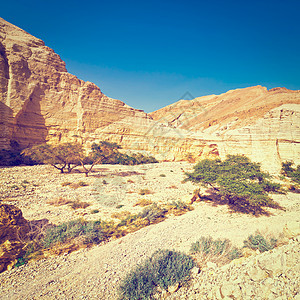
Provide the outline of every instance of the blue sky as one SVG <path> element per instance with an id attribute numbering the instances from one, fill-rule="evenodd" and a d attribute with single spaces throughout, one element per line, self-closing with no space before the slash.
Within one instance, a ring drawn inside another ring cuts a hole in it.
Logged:
<path id="1" fill-rule="evenodd" d="M 177 101 L 187 92 L 196 97 L 211 94 L 217 94 L 233 89 L 256 85 L 262 85 L 270 88 L 282 86 L 292 89 L 300 89 L 300 0 L 272 1 L 265 0 L 241 1 L 187 1 L 91 1 L 39 1 L 10 0 L 1 4 L 0 16 L 46 42 L 46 45 L 54 49 L 66 63 L 68 71 L 81 79 L 91 81 L 98 85 L 106 95 L 124 101 L 129 105 L 150 112 Z"/>

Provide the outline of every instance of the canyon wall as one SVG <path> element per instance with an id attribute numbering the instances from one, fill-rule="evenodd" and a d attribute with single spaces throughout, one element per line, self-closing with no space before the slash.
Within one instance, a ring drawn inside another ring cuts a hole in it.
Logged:
<path id="1" fill-rule="evenodd" d="M 289 159 L 299 163 L 300 151 L 299 146 L 300 142 L 299 119 L 300 91 L 293 91 L 282 88 L 268 90 L 264 87 L 259 86 L 242 89 L 233 90 L 223 94 L 200 97 L 193 100 L 182 100 L 150 114 L 130 107 L 121 101 L 107 97 L 95 84 L 83 81 L 67 72 L 65 64 L 57 54 L 39 39 L 0 18 L 0 149 L 8 149 L 18 144 L 23 148 L 37 143 L 81 142 L 88 148 L 93 142 L 104 140 L 119 143 L 125 150 L 149 152 L 161 160 L 182 160 L 188 157 L 192 160 L 203 158 L 224 157 L 229 153 L 247 154 L 252 160 L 261 162 L 265 168 L 275 172 L 279 170 L 281 161 Z"/>

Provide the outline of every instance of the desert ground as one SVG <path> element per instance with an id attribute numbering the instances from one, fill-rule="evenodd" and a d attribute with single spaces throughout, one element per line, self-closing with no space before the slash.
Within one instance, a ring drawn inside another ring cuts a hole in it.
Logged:
<path id="1" fill-rule="evenodd" d="M 248 235 L 259 231 L 277 236 L 287 227 L 299 227 L 300 195 L 295 193 L 271 195 L 285 210 L 268 209 L 270 216 L 256 216 L 231 212 L 226 205 L 215 206 L 210 202 L 201 201 L 193 203 L 193 210 L 179 216 L 170 214 L 163 222 L 145 227 L 135 232 L 88 249 L 82 249 L 75 252 L 36 261 L 0 274 L 0 299 L 117 299 L 117 285 L 130 269 L 148 257 L 157 249 L 174 249 L 189 253 L 190 245 L 202 236 L 211 236 L 215 238 L 229 238 L 235 246 L 241 246 Z M 0 177 L 1 201 L 14 205 L 21 209 L 25 218 L 31 221 L 45 220 L 50 223 L 59 224 L 71 220 L 81 218 L 88 220 L 117 220 L 116 213 L 139 213 L 144 207 L 136 204 L 143 199 L 153 203 L 163 204 L 179 201 L 189 202 L 197 185 L 190 182 L 181 183 L 185 177 L 184 172 L 192 170 L 192 164 L 185 162 L 164 162 L 157 164 L 150 164 L 134 166 L 106 165 L 97 165 L 88 178 L 82 173 L 61 174 L 51 166 L 45 165 L 0 168 Z M 66 201 L 80 203 L 88 203 L 88 207 L 75 209 Z M 177 299 L 185 299 L 186 293 L 180 293 Z M 299 288 L 299 276 L 293 280 Z M 293 243 L 300 244 L 294 239 Z M 203 298 L 210 299 L 209 295 Z"/>

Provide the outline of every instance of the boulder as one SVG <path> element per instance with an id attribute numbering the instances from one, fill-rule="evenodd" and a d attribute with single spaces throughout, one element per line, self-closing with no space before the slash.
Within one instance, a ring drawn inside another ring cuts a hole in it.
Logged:
<path id="1" fill-rule="evenodd" d="M 16 207 L 12 205 L 4 204 L 0 204 L 0 272 L 4 271 L 11 268 L 16 262 L 18 257 L 21 255 L 24 250 L 26 236 L 30 229 L 29 223 L 23 216 L 21 210 Z"/>

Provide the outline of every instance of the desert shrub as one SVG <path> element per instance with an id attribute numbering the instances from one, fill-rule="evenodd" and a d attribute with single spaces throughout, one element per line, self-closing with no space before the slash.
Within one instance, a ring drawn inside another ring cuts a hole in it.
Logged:
<path id="1" fill-rule="evenodd" d="M 150 206 L 144 208 L 142 212 L 137 215 L 137 216 L 148 220 L 150 223 L 154 223 L 164 218 L 167 211 L 167 210 L 160 207 L 155 203 Z"/>
<path id="2" fill-rule="evenodd" d="M 6 150 L 2 149 L 4 150 L 0 150 L 0 166 L 10 166 L 29 165 L 34 165 L 38 163 L 38 162 L 33 159 L 29 158 L 30 157 L 25 157 L 21 154 L 21 150 L 20 149 Z"/>
<path id="3" fill-rule="evenodd" d="M 218 159 L 211 160 L 209 159 L 205 159 L 196 164 L 192 173 L 186 173 L 187 178 L 184 181 L 190 181 L 201 184 L 212 189 L 212 193 L 219 196 L 219 202 L 226 201 L 232 209 L 244 212 L 256 214 L 264 212 L 262 207 L 280 207 L 268 195 L 269 192 L 279 192 L 280 186 L 281 185 L 271 182 L 271 176 L 267 173 L 261 171 L 259 164 L 251 162 L 247 157 L 240 155 L 228 155 L 226 159 L 223 162 Z"/>
<path id="4" fill-rule="evenodd" d="M 283 175 L 288 177 L 295 182 L 299 184 L 300 184 L 300 165 L 296 166 L 298 167 L 293 167 L 294 163 L 290 161 L 287 161 L 282 163 L 282 173 Z"/>
<path id="5" fill-rule="evenodd" d="M 187 279 L 190 273 L 190 271 L 194 266 L 194 260 L 189 256 L 181 252 L 166 250 L 157 250 L 153 255 L 128 273 L 121 283 L 119 287 L 121 299 L 139 300 L 140 299 L 150 299 L 153 293 L 158 286 L 162 289 L 167 289 L 168 287 L 181 282 Z"/>
<path id="6" fill-rule="evenodd" d="M 82 202 L 78 200 L 74 201 L 73 201 L 69 203 L 72 209 L 81 209 L 79 208 L 83 209 L 88 208 L 86 207 L 90 206 L 90 204 L 86 202 Z"/>
<path id="7" fill-rule="evenodd" d="M 161 174 L 158 176 L 162 177 L 166 177 L 166 175 L 165 174 Z"/>
<path id="8" fill-rule="evenodd" d="M 153 202 L 151 200 L 147 199 L 140 199 L 140 200 L 136 202 L 134 206 L 140 206 L 144 207 L 152 204 Z"/>
<path id="9" fill-rule="evenodd" d="M 100 212 L 98 209 L 95 209 L 91 211 L 91 214 L 96 214 Z"/>
<path id="10" fill-rule="evenodd" d="M 244 241 L 244 247 L 251 248 L 249 249 L 257 250 L 257 249 L 261 252 L 263 252 L 271 250 L 275 248 L 277 244 L 277 239 L 276 239 L 272 237 L 268 238 L 264 237 L 261 233 L 257 232 L 253 235 L 251 235 L 245 240 Z"/>
<path id="11" fill-rule="evenodd" d="M 55 198 L 48 201 L 47 200 L 47 204 L 53 205 L 55 206 L 59 206 L 66 205 L 72 203 L 72 201 L 68 199 L 60 197 L 59 198 Z"/>
<path id="12" fill-rule="evenodd" d="M 54 227 L 47 229 L 43 241 L 43 247 L 46 248 L 50 247 L 58 243 L 64 243 L 79 236 L 83 238 L 83 242 L 87 244 L 90 243 L 98 244 L 106 238 L 102 227 L 101 221 L 90 221 L 90 222 L 82 220 L 73 220 L 75 221 L 70 221 Z"/>
<path id="13" fill-rule="evenodd" d="M 88 186 L 88 184 L 86 182 L 80 181 L 77 183 L 70 184 L 70 187 L 76 189 L 80 187 Z"/>
<path id="14" fill-rule="evenodd" d="M 71 185 L 71 182 L 64 182 L 60 184 L 62 185 L 60 186 L 64 186 L 62 187 L 67 186 Z"/>
<path id="15" fill-rule="evenodd" d="M 215 240 L 211 236 L 207 237 L 202 237 L 197 241 L 191 245 L 190 251 L 198 262 L 199 266 L 203 267 L 206 263 L 206 262 L 210 261 L 215 262 L 221 264 L 225 264 L 232 260 L 242 256 L 240 249 L 232 246 L 231 242 L 227 239 L 222 239 L 224 240 L 219 239 Z"/>

